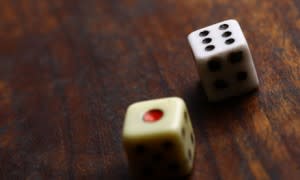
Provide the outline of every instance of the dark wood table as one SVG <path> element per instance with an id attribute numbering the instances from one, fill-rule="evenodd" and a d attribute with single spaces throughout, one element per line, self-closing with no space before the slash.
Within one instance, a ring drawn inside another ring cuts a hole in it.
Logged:
<path id="1" fill-rule="evenodd" d="M 127 163 L 121 142 L 121 133 L 125 112 L 128 105 L 134 102 L 148 99 L 172 96 L 182 97 L 188 105 L 196 135 L 197 148 L 194 171 L 189 179 L 285 179 L 292 180 L 300 179 L 300 13 L 300 2 L 296 0 L 272 0 L 268 1 L 250 0 L 233 1 L 229 0 L 187 0 L 183 1 L 135 0 L 37 0 L 1 0 L 0 7 L 0 179 L 108 179 L 130 179 Z M 240 22 L 252 51 L 261 84 L 259 91 L 237 98 L 216 104 L 207 103 L 186 37 L 191 32 L 199 28 L 230 18 L 236 19 Z"/>

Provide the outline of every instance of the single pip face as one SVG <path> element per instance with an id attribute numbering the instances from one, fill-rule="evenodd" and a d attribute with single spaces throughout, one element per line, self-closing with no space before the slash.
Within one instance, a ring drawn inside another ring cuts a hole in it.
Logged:
<path id="1" fill-rule="evenodd" d="M 175 97 L 144 101 L 132 104 L 127 110 L 123 130 L 123 143 L 128 158 L 130 169 L 134 176 L 144 179 L 146 178 L 163 177 L 178 177 L 186 175 L 192 171 L 195 148 L 195 137 L 186 105 L 182 99 Z"/>
<path id="2" fill-rule="evenodd" d="M 197 65 L 202 84 L 209 100 L 212 101 L 218 101 L 233 96 L 237 96 L 257 88 L 259 84 L 258 78 L 249 48 L 246 40 L 238 22 L 235 20 L 227 20 L 198 30 L 197 30 L 189 34 L 188 40 L 193 52 Z"/>

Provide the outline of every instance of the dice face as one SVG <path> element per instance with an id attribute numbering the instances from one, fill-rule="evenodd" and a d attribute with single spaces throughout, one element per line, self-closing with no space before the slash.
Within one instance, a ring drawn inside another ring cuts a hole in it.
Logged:
<path id="1" fill-rule="evenodd" d="M 258 80 L 256 71 L 248 45 L 239 24 L 236 20 L 227 20 L 222 22 L 197 30 L 189 34 L 188 39 L 191 47 L 198 67 L 198 71 L 205 91 L 209 100 L 212 101 L 217 101 L 233 96 L 237 96 L 250 91 L 258 87 L 259 82 Z"/>
<path id="2" fill-rule="evenodd" d="M 128 157 L 129 165 L 132 172 L 136 177 L 144 178 L 163 177 L 174 177 L 186 175 L 192 171 L 195 148 L 195 137 L 192 126 L 185 103 L 182 99 L 175 97 L 170 98 L 166 98 L 146 101 L 135 103 L 127 109 L 123 131 L 123 144 Z"/>

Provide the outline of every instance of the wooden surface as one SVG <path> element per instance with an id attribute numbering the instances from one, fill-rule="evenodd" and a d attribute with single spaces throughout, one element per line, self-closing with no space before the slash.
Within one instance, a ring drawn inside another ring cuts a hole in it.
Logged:
<path id="1" fill-rule="evenodd" d="M 180 96 L 185 100 L 189 108 L 196 135 L 197 148 L 194 171 L 189 179 L 285 179 L 292 180 L 300 179 L 300 22 L 300 1 L 274 0 L 265 1 L 257 0 L 241 1 L 221 0 L 186 0 L 182 1 L 136 0 L 56 0 L 0 0 L 0 179 L 129 179 L 127 163 L 121 144 L 121 131 L 125 110 L 129 104 L 141 100 L 171 96 Z M 191 51 L 186 39 L 187 34 L 194 30 L 230 18 L 235 18 L 240 22 L 252 52 L 261 84 L 259 91 L 240 98 L 217 104 L 208 104 L 199 82 Z"/>

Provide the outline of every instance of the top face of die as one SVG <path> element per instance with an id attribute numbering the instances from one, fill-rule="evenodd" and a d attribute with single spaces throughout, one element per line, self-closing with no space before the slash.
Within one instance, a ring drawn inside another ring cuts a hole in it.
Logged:
<path id="1" fill-rule="evenodd" d="M 153 100 L 144 101 L 136 103 L 130 105 L 127 111 L 125 118 L 125 123 L 123 129 L 123 137 L 128 138 L 140 138 L 152 136 L 159 136 L 163 134 L 170 133 L 178 131 L 182 122 L 185 108 L 185 104 L 182 99 L 175 97 L 165 98 Z"/>
<path id="2" fill-rule="evenodd" d="M 188 40 L 193 51 L 194 55 L 197 60 L 205 60 L 212 56 L 219 55 L 224 53 L 241 47 L 242 46 L 248 46 L 246 40 L 239 24 L 236 20 L 231 19 L 211 25 L 207 27 L 197 30 L 193 32 L 188 35 Z"/>

